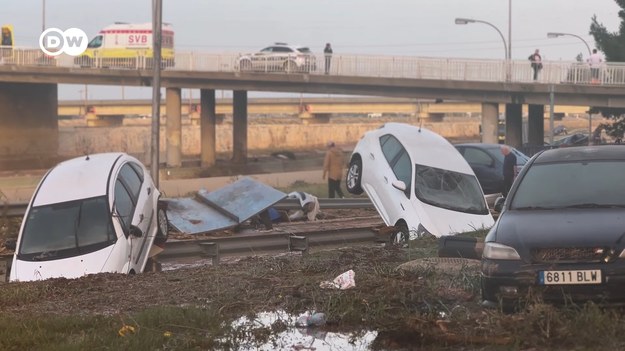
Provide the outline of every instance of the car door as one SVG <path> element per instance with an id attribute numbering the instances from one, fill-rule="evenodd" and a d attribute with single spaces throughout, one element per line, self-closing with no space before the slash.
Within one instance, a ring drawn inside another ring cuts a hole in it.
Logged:
<path id="1" fill-rule="evenodd" d="M 254 70 L 267 71 L 269 70 L 269 64 L 268 60 L 269 60 L 272 54 L 273 47 L 267 47 L 258 52 L 253 54 L 251 57 L 253 68 Z"/>
<path id="2" fill-rule="evenodd" d="M 501 192 L 501 188 L 503 180 L 503 176 L 496 163 L 496 160 L 484 150 L 474 147 L 469 146 L 464 148 L 463 152 L 463 156 L 473 170 L 483 190 L 484 194 L 491 194 Z"/>
<path id="3" fill-rule="evenodd" d="M 131 161 L 126 163 L 121 167 L 116 180 L 115 191 L 115 195 L 116 207 L 119 213 L 119 217 L 124 221 L 125 234 L 130 243 L 130 255 L 131 265 L 138 273 L 143 266 L 149 250 L 148 243 L 151 242 L 149 236 L 154 236 L 154 220 L 155 210 L 153 204 L 154 189 L 152 189 L 152 185 L 144 181 L 141 167 Z"/>

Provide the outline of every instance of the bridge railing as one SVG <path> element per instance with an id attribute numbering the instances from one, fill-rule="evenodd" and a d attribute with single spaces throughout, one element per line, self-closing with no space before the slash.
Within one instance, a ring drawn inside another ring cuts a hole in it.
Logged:
<path id="1" fill-rule="evenodd" d="M 377 77 L 464 81 L 509 82 L 533 82 L 533 72 L 529 61 L 525 60 L 514 61 L 469 59 L 412 57 L 405 56 L 345 55 L 334 54 L 330 62 L 329 75 L 364 77 Z M 325 58 L 322 54 L 303 59 L 299 58 L 290 63 L 270 56 L 251 59 L 249 55 L 234 53 L 219 54 L 196 52 L 176 52 L 175 57 L 164 61 L 160 64 L 165 70 L 181 71 L 241 72 L 247 74 L 261 73 L 325 75 Z M 140 55 L 121 58 L 106 58 L 71 57 L 64 55 L 54 57 L 46 56 L 40 49 L 0 47 L 0 64 L 4 65 L 69 67 L 86 69 L 95 68 L 120 69 L 150 69 L 153 65 L 152 58 Z M 571 61 L 545 61 L 537 79 L 537 83 L 560 84 L 596 84 L 625 86 L 625 63 L 606 63 L 599 68 L 599 78 L 593 81 L 590 67 L 586 63 Z"/>

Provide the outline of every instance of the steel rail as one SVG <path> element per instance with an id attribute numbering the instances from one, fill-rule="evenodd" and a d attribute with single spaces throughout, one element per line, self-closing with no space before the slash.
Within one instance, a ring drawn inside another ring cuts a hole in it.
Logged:
<path id="1" fill-rule="evenodd" d="M 343 199 L 319 198 L 320 209 L 348 209 L 373 208 L 373 205 L 368 198 L 351 198 Z M 29 203 L 21 203 L 10 203 L 0 204 L 0 217 L 6 216 L 9 217 L 15 217 L 24 216 Z M 274 205 L 275 208 L 281 210 L 298 209 L 300 205 L 298 199 L 287 199 L 285 198 Z"/>
<path id="2" fill-rule="evenodd" d="M 165 245 L 164 251 L 158 255 L 158 260 L 173 260 L 188 257 L 201 257 L 205 256 L 201 243 L 215 243 L 219 245 L 219 253 L 227 255 L 248 254 L 253 255 L 262 252 L 289 251 L 289 235 L 295 235 L 307 237 L 310 247 L 368 242 L 374 242 L 377 237 L 372 225 L 365 227 L 355 228 L 351 226 L 344 228 L 334 228 L 330 230 L 323 230 L 295 233 L 280 232 L 245 234 L 241 234 L 225 237 L 217 237 L 198 240 L 169 240 Z M 384 225 L 380 220 L 379 225 Z"/>

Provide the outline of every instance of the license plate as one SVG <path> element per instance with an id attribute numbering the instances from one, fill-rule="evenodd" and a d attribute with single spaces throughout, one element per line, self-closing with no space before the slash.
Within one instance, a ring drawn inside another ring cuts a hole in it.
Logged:
<path id="1" fill-rule="evenodd" d="M 579 284 L 602 284 L 601 270 L 568 270 L 564 271 L 539 271 L 539 285 L 556 285 Z"/>

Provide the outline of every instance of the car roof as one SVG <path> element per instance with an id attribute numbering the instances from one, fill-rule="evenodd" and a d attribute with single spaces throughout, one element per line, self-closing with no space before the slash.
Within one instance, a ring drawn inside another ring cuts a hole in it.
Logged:
<path id="1" fill-rule="evenodd" d="M 74 158 L 60 163 L 49 171 L 41 182 L 33 200 L 33 206 L 39 206 L 101 196 L 106 195 L 108 183 L 111 171 L 118 159 L 124 156 L 124 153 L 101 153 Z"/>
<path id="2" fill-rule="evenodd" d="M 507 147 L 514 148 L 508 145 L 492 143 L 462 143 L 460 144 L 454 144 L 454 146 L 467 147 L 475 147 L 487 149 L 498 149 L 502 147 L 503 146 L 509 146 Z"/>
<path id="3" fill-rule="evenodd" d="M 466 161 L 453 145 L 440 135 L 428 129 L 402 123 L 391 123 L 385 124 L 377 130 L 380 136 L 389 132 L 396 136 L 409 153 L 412 161 L 418 164 L 469 174 L 473 174 L 472 170 Z"/>
<path id="4" fill-rule="evenodd" d="M 599 146 L 582 146 L 562 148 L 546 150 L 538 155 L 533 163 L 548 163 L 574 161 L 599 160 L 625 160 L 625 145 L 603 145 Z"/>

